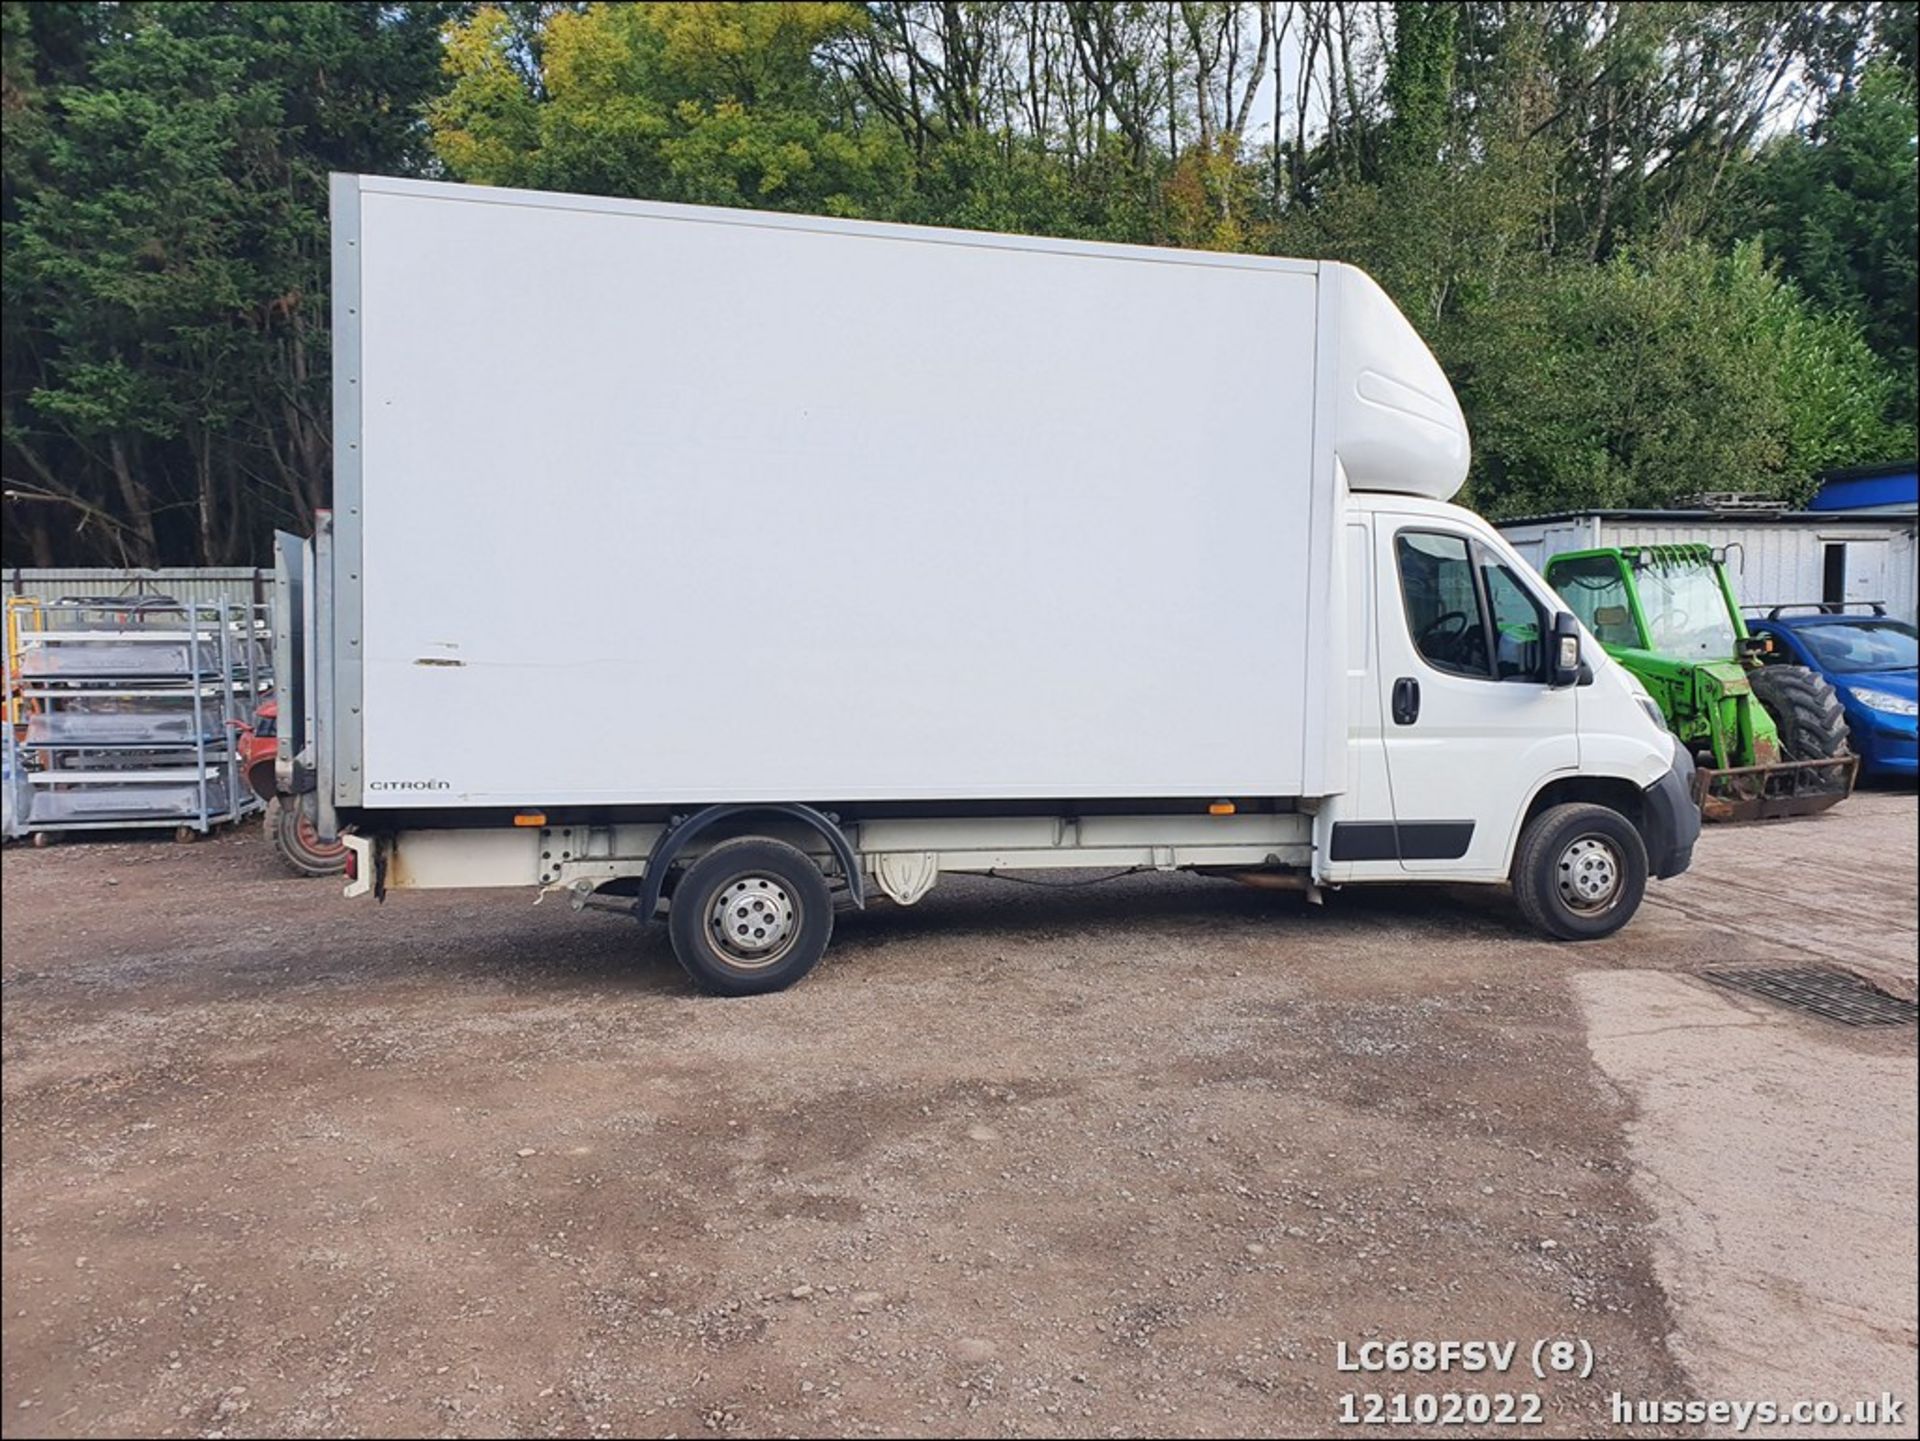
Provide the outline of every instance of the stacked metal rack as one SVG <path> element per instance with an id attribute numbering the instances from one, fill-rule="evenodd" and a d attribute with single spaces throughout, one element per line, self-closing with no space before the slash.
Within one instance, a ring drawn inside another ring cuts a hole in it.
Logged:
<path id="1" fill-rule="evenodd" d="M 261 804 L 244 781 L 235 727 L 250 720 L 271 683 L 270 631 L 259 608 L 245 605 L 124 597 L 60 601 L 9 614 L 6 681 L 8 769 L 24 783 L 24 815 L 15 824 L 26 832 L 168 826 L 201 833 L 241 817 Z"/>

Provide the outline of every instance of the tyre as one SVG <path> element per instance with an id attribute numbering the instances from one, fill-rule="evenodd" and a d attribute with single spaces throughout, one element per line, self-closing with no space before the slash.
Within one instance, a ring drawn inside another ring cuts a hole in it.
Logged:
<path id="1" fill-rule="evenodd" d="M 825 876 L 807 855 L 786 843 L 759 838 L 745 838 L 722 843 L 700 857 L 678 880 L 667 918 L 674 954 L 696 984 L 715 995 L 740 996 L 768 993 L 794 984 L 814 968 L 825 952 L 833 926 L 832 899 Z"/>
<path id="2" fill-rule="evenodd" d="M 266 804 L 265 830 L 274 849 L 289 869 L 302 876 L 316 877 L 344 874 L 348 849 L 343 842 L 327 843 L 321 840 L 315 827 L 297 802 L 275 797 Z"/>
<path id="3" fill-rule="evenodd" d="M 1831 684 L 1815 671 L 1802 666 L 1782 664 L 1763 667 L 1748 674 L 1752 691 L 1778 727 L 1784 760 L 1801 761 L 1828 759 L 1848 753 L 1849 734 L 1843 707 Z"/>
<path id="4" fill-rule="evenodd" d="M 1614 933 L 1633 916 L 1643 896 L 1648 874 L 1648 860 L 1644 842 L 1635 825 L 1617 811 L 1597 804 L 1574 803 L 1551 807 L 1534 818 L 1522 833 L 1511 874 L 1516 903 L 1527 922 L 1549 937 L 1564 940 L 1593 940 Z"/>

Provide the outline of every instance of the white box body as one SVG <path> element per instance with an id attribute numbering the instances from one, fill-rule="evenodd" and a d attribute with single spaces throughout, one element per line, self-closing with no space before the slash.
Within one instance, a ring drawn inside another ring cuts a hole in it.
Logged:
<path id="1" fill-rule="evenodd" d="M 1356 338 L 1327 334 L 1335 300 L 1373 315 L 1370 283 L 1343 267 L 344 176 L 335 179 L 337 465 L 331 791 L 338 804 L 373 808 L 1327 795 L 1345 777 L 1344 590 L 1333 536 L 1358 457 L 1342 457 L 1334 376 L 1352 369 Z M 1364 375 L 1345 405 L 1371 405 Z"/>

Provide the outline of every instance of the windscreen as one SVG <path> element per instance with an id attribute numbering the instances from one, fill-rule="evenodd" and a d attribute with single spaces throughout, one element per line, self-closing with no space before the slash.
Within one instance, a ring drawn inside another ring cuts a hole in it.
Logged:
<path id="1" fill-rule="evenodd" d="M 1839 674 L 1915 669 L 1920 663 L 1920 642 L 1914 627 L 1898 621 L 1855 622 L 1801 625 L 1795 630 L 1822 669 Z"/>
<path id="2" fill-rule="evenodd" d="M 1635 576 L 1653 650 L 1688 660 L 1729 660 L 1735 656 L 1736 638 L 1730 611 L 1713 569 L 1694 562 L 1656 562 L 1637 568 Z"/>
<path id="3" fill-rule="evenodd" d="M 1641 639 L 1633 618 L 1621 561 L 1612 554 L 1556 560 L 1552 569 L 1552 584 L 1579 620 L 1602 645 L 1639 648 Z"/>

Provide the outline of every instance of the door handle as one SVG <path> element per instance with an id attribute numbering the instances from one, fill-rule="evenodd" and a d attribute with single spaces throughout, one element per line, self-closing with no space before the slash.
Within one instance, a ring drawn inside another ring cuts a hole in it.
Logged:
<path id="1" fill-rule="evenodd" d="M 1417 721 L 1420 709 L 1420 687 L 1416 678 L 1402 677 L 1395 681 L 1392 692 L 1391 711 L 1394 723 L 1403 726 L 1412 725 Z"/>

